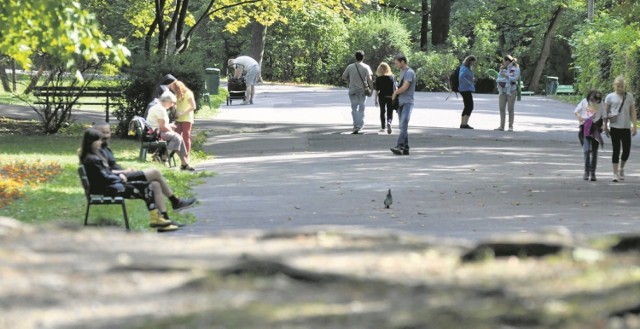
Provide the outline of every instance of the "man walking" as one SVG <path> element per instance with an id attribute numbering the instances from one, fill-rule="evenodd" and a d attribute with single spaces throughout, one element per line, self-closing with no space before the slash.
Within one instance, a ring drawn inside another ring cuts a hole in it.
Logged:
<path id="1" fill-rule="evenodd" d="M 368 87 L 369 92 L 373 90 L 373 86 L 372 73 L 371 69 L 367 64 L 363 63 L 364 57 L 364 52 L 360 50 L 355 53 L 356 62 L 348 65 L 341 77 L 349 83 L 349 96 L 352 110 L 353 128 L 352 134 L 358 134 L 364 125 L 365 103 L 367 96 L 364 88 Z"/>
<path id="2" fill-rule="evenodd" d="M 227 60 L 229 66 L 235 65 L 234 78 L 240 78 L 243 72 L 245 72 L 246 85 L 245 98 L 242 104 L 245 105 L 249 104 L 253 104 L 253 100 L 255 93 L 255 86 L 257 83 L 260 76 L 261 71 L 260 66 L 258 62 L 252 58 L 248 56 L 240 56 L 236 58 Z"/>
<path id="3" fill-rule="evenodd" d="M 411 114 L 414 104 L 414 98 L 416 79 L 415 72 L 408 66 L 407 59 L 403 54 L 395 55 L 394 62 L 397 68 L 401 70 L 399 77 L 400 85 L 392 95 L 392 99 L 398 98 L 399 102 L 398 112 L 399 120 L 400 132 L 396 146 L 390 149 L 395 155 L 409 155 L 408 126 Z"/>

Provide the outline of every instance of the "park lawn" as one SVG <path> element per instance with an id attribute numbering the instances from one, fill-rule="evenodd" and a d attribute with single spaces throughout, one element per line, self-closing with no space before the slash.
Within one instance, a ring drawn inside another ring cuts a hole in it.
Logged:
<path id="1" fill-rule="evenodd" d="M 0 216 L 12 217 L 26 223 L 36 224 L 47 223 L 69 223 L 82 224 L 86 205 L 86 200 L 77 172 L 78 164 L 77 151 L 81 138 L 77 133 L 73 135 L 41 136 L 9 134 L 0 134 L 0 166 L 18 162 L 24 162 L 29 164 L 55 162 L 61 166 L 61 172 L 46 182 L 32 187 L 24 187 L 24 196 L 15 200 L 8 205 L 0 209 Z M 139 143 L 133 140 L 114 139 L 111 146 L 122 167 L 140 169 L 152 167 L 158 167 L 158 163 L 150 162 L 142 163 L 137 161 Z M 184 197 L 191 196 L 189 186 L 200 183 L 202 178 L 211 175 L 205 172 L 190 173 L 160 166 L 175 194 Z M 104 225 L 116 225 L 124 227 L 121 208 L 117 206 L 92 206 L 89 222 Z M 149 215 L 143 200 L 127 200 L 127 209 L 132 230 L 148 230 Z M 191 224 L 195 219 L 190 215 L 169 212 L 172 219 Z"/>

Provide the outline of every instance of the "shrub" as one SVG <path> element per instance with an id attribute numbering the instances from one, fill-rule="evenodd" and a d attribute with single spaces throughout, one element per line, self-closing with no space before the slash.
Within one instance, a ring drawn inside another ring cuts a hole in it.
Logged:
<path id="1" fill-rule="evenodd" d="M 271 27 L 268 34 L 263 62 L 263 77 L 268 80 L 331 84 L 339 81 L 341 72 L 339 66 L 346 51 L 346 26 L 342 18 L 334 12 L 325 8 L 319 7 L 303 11 L 291 11 L 285 14 L 288 19 L 288 23 L 278 23 Z"/>
<path id="2" fill-rule="evenodd" d="M 409 65 L 415 70 L 417 81 L 416 89 L 420 90 L 439 91 L 448 90 L 448 79 L 451 72 L 461 63 L 453 54 L 432 52 L 428 53 L 418 52 L 409 57 Z"/>
<path id="3" fill-rule="evenodd" d="M 131 119 L 136 115 L 143 116 L 147 105 L 151 100 L 152 95 L 155 88 L 165 74 L 171 74 L 183 82 L 193 91 L 196 101 L 198 109 L 201 107 L 201 103 L 202 96 L 205 92 L 204 79 L 205 79 L 204 64 L 202 60 L 196 56 L 190 56 L 186 54 L 176 56 L 172 56 L 162 61 L 158 57 L 148 58 L 139 56 L 131 60 L 132 65 L 125 70 L 127 78 L 122 81 L 125 104 L 121 106 L 114 112 L 117 118 L 120 122 L 116 130 L 117 135 L 123 137 L 127 136 L 128 125 Z"/>
<path id="4" fill-rule="evenodd" d="M 409 58 L 410 46 L 410 34 L 400 18 L 397 15 L 381 12 L 360 16 L 348 24 L 349 36 L 348 41 L 349 50 L 343 61 L 343 67 L 354 61 L 354 55 L 356 50 L 363 50 L 365 54 L 365 62 L 369 63 L 373 70 L 383 61 L 392 62 L 394 56 L 399 53 L 406 54 Z"/>
<path id="5" fill-rule="evenodd" d="M 629 25 L 620 19 L 601 14 L 593 23 L 583 25 L 573 36 L 570 43 L 573 49 L 574 67 L 578 73 L 577 86 L 579 91 L 583 93 L 593 88 L 598 89 L 606 93 L 612 90 L 612 83 L 616 76 L 623 75 L 627 82 L 627 90 L 637 95 L 640 91 L 639 79 L 640 75 L 640 67 L 638 60 L 640 53 L 640 46 L 637 41 L 640 37 L 640 28 L 635 24 Z"/>

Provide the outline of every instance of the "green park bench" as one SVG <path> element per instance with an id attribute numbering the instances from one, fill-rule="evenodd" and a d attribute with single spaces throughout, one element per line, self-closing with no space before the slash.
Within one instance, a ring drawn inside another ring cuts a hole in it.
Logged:
<path id="1" fill-rule="evenodd" d="M 73 87 L 51 86 L 35 86 L 33 94 L 39 99 L 33 104 L 41 104 L 49 106 L 53 104 L 63 104 L 67 106 L 71 104 L 84 105 L 97 105 L 104 106 L 106 111 L 105 116 L 105 121 L 109 123 L 109 118 L 110 108 L 120 103 L 119 99 L 123 96 L 121 88 L 113 87 Z"/>
<path id="2" fill-rule="evenodd" d="M 571 95 L 575 94 L 575 91 L 573 85 L 558 85 L 556 92 L 557 95 L 564 94 Z"/>

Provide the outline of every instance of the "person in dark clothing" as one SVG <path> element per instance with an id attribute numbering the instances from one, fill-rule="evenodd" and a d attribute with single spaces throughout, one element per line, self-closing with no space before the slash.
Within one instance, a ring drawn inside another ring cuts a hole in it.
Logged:
<path id="1" fill-rule="evenodd" d="M 392 129 L 391 125 L 393 117 L 392 96 L 396 88 L 395 76 L 392 73 L 390 66 L 383 61 L 378 67 L 376 71 L 377 76 L 374 85 L 374 94 L 375 104 L 380 106 L 380 113 L 381 127 L 380 132 L 385 132 L 385 127 L 388 134 L 392 134 Z"/>
<path id="2" fill-rule="evenodd" d="M 98 130 L 94 128 L 90 128 L 85 131 L 79 152 L 80 163 L 84 166 L 89 182 L 91 193 L 113 196 L 121 196 L 125 198 L 139 198 L 144 200 L 150 213 L 150 226 L 158 229 L 159 232 L 175 231 L 179 228 L 170 220 L 161 214 L 166 213 L 166 208 L 160 185 L 157 181 L 150 182 L 134 181 L 128 181 L 125 173 L 115 173 L 109 167 L 108 161 L 102 150 L 103 140 L 104 135 Z"/>
<path id="3" fill-rule="evenodd" d="M 111 132 L 110 125 L 105 122 L 94 124 L 94 128 L 98 130 L 103 134 L 102 141 L 101 151 L 107 161 L 108 166 L 111 171 L 116 174 L 123 173 L 126 177 L 127 181 L 133 181 L 156 182 L 161 186 L 161 196 L 165 196 L 171 201 L 173 211 L 181 210 L 191 206 L 196 202 L 196 198 L 180 198 L 176 197 L 167 182 L 161 171 L 155 168 L 149 168 L 141 171 L 129 168 L 130 169 L 124 169 L 118 164 L 112 151 L 109 147 Z M 165 210 L 162 214 L 165 218 L 169 218 Z"/>
<path id="4" fill-rule="evenodd" d="M 474 105 L 472 93 L 475 92 L 474 81 L 473 82 L 474 76 L 472 70 L 473 65 L 476 63 L 476 57 L 472 55 L 465 57 L 459 71 L 459 91 L 462 97 L 464 106 L 461 118 L 460 129 L 474 129 L 468 123 L 469 119 L 474 107 Z"/>
<path id="5" fill-rule="evenodd" d="M 169 87 L 173 82 L 178 81 L 172 74 L 168 74 L 163 77 L 161 82 L 155 86 L 150 103 L 146 106 L 144 117 L 146 118 L 148 114 L 149 109 L 155 105 L 159 104 L 159 99 L 162 94 L 167 91 L 171 91 Z"/>

